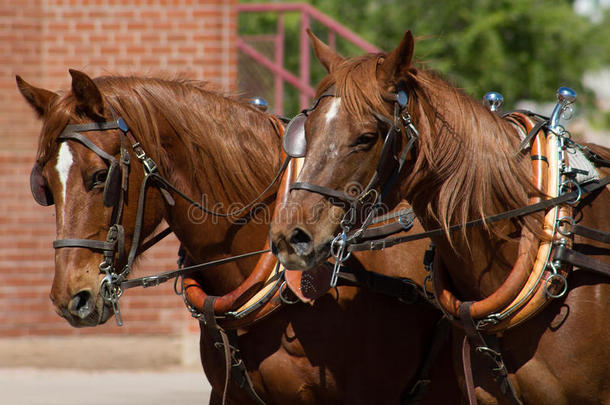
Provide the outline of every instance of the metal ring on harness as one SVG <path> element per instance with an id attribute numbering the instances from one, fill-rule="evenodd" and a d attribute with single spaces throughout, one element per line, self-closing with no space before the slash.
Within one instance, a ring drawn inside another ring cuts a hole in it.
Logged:
<path id="1" fill-rule="evenodd" d="M 427 301 L 432 302 L 434 302 L 435 298 L 434 294 L 428 292 L 427 288 L 426 287 L 428 283 L 432 281 L 432 276 L 429 274 L 424 277 L 422 288 L 423 293 Z"/>
<path id="2" fill-rule="evenodd" d="M 566 278 L 562 275 L 558 273 L 555 273 L 550 276 L 545 282 L 545 292 L 549 297 L 554 299 L 559 298 L 561 298 L 567 292 L 568 284 Z M 563 284 L 563 288 L 561 290 L 558 294 L 554 294 L 550 292 L 549 287 L 555 281 L 553 280 L 557 279 Z"/>
<path id="3" fill-rule="evenodd" d="M 571 191 L 571 187 L 568 188 L 569 185 L 571 185 L 575 186 L 577 193 L 577 195 L 575 199 L 571 201 L 567 201 L 566 203 L 572 205 L 574 205 L 581 201 L 580 200 L 582 196 L 582 191 L 581 187 L 579 183 L 572 179 L 567 179 L 566 181 L 562 182 L 559 188 L 560 195 L 561 194 Z"/>
<path id="4" fill-rule="evenodd" d="M 184 284 L 183 286 L 182 280 L 184 276 L 178 276 L 180 277 L 175 277 L 174 282 L 174 287 L 173 285 L 174 293 L 177 295 L 183 295 L 184 289 Z M 180 281 L 180 284 L 177 283 Z M 180 287 L 177 286 L 181 285 L 180 286 Z"/>
<path id="5" fill-rule="evenodd" d="M 285 304 L 290 305 L 298 303 L 300 301 L 298 297 L 293 301 L 291 301 L 284 296 L 284 293 L 287 283 L 286 281 L 283 281 L 279 288 L 278 294 L 281 301 Z"/>
<path id="6" fill-rule="evenodd" d="M 330 251 L 332 256 L 337 262 L 341 263 L 345 261 L 350 257 L 352 252 L 350 250 L 347 255 L 343 255 L 344 250 L 347 244 L 347 236 L 345 232 L 342 232 L 335 237 L 331 243 Z"/>
<path id="7" fill-rule="evenodd" d="M 402 216 L 399 216 L 397 221 L 404 231 L 409 231 L 413 226 L 413 219 L 405 215 L 400 215 Z"/>

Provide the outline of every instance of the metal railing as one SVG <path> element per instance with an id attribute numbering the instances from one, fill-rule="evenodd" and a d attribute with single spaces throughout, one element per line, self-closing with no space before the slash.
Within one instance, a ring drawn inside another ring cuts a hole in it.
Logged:
<path id="1" fill-rule="evenodd" d="M 276 30 L 275 34 L 257 35 L 258 39 L 266 40 L 274 44 L 273 58 L 269 57 L 260 52 L 248 43 L 249 36 L 240 36 L 237 40 L 237 47 L 244 54 L 270 71 L 274 75 L 273 86 L 273 103 L 276 114 L 283 114 L 284 94 L 284 84 L 286 83 L 296 88 L 299 92 L 299 104 L 301 109 L 306 108 L 316 92 L 311 84 L 310 57 L 310 47 L 309 40 L 306 30 L 314 20 L 325 26 L 328 30 L 327 42 L 331 48 L 335 49 L 337 36 L 341 37 L 366 52 L 377 53 L 380 49 L 361 38 L 352 31 L 308 4 L 302 3 L 252 3 L 250 4 L 239 4 L 237 8 L 239 13 L 274 13 L 278 14 Z M 293 73 L 286 69 L 284 63 L 285 51 L 285 24 L 284 13 L 300 13 L 299 42 L 299 70 L 298 75 Z"/>

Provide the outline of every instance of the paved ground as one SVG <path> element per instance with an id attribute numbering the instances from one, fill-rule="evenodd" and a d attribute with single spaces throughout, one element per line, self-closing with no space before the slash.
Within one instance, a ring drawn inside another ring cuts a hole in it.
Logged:
<path id="1" fill-rule="evenodd" d="M 0 339 L 0 405 L 173 405 L 208 404 L 210 387 L 200 366 L 196 334 L 176 337 L 78 337 L 32 338 Z"/>
<path id="2" fill-rule="evenodd" d="M 149 371 L 132 371 L 128 372 L 112 371 L 96 371 L 57 369 L 4 368 L 0 370 L 0 403 L 8 405 L 127 405 L 208 404 L 210 388 L 202 372 L 171 370 L 161 372 Z"/>

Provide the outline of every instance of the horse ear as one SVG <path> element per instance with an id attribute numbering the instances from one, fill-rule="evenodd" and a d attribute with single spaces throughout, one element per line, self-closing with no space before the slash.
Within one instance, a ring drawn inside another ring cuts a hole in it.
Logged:
<path id="1" fill-rule="evenodd" d="M 40 88 L 35 87 L 25 81 L 18 75 L 16 75 L 16 82 L 19 90 L 28 103 L 34 108 L 39 117 L 43 117 L 47 112 L 52 102 L 59 97 L 56 93 Z"/>
<path id="2" fill-rule="evenodd" d="M 407 30 L 404 35 L 402 40 L 398 47 L 389 53 L 378 68 L 377 75 L 378 80 L 382 82 L 396 82 L 411 66 L 414 47 L 414 39 L 410 30 Z"/>
<path id="3" fill-rule="evenodd" d="M 336 52 L 314 35 L 310 29 L 307 29 L 307 33 L 310 37 L 310 41 L 313 47 L 315 55 L 327 71 L 329 74 L 334 68 L 334 67 L 344 61 L 344 58 L 342 57 Z"/>
<path id="4" fill-rule="evenodd" d="M 78 103 L 78 105 L 85 113 L 93 118 L 103 118 L 103 101 L 101 93 L 97 86 L 89 76 L 82 72 L 73 69 L 69 69 L 69 72 L 72 77 L 72 91 Z"/>

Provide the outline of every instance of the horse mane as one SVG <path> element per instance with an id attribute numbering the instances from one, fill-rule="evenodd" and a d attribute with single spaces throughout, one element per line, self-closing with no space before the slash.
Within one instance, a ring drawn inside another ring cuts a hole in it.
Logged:
<path id="1" fill-rule="evenodd" d="M 188 171 L 190 184 L 197 184 L 202 192 L 209 179 L 218 179 L 220 187 L 205 189 L 216 202 L 238 203 L 251 201 L 269 184 L 280 164 L 280 141 L 276 122 L 269 115 L 258 110 L 234 96 L 225 95 L 212 89 L 208 83 L 193 80 L 114 76 L 102 76 L 94 80 L 105 100 L 117 114 L 125 119 L 135 137 L 143 146 L 146 152 L 160 167 L 161 172 L 171 180 L 174 174 L 172 160 L 167 151 L 169 142 L 178 143 L 183 147 Z M 74 96 L 69 92 L 57 100 L 44 124 L 43 135 L 39 142 L 38 161 L 48 160 L 57 147 L 56 138 L 67 123 L 86 122 L 86 118 L 79 116 Z M 171 139 L 162 139 L 160 132 L 160 124 L 171 127 L 176 137 Z M 201 196 L 191 196 L 196 199 Z"/>
<path id="2" fill-rule="evenodd" d="M 529 196 L 541 194 L 532 184 L 532 171 L 525 154 L 518 153 L 520 140 L 517 131 L 510 123 L 487 110 L 484 106 L 431 71 L 411 67 L 400 80 L 405 87 L 409 96 L 409 111 L 421 136 L 414 146 L 418 151 L 410 173 L 402 173 L 403 183 L 401 192 L 420 214 L 426 215 L 446 230 L 446 235 L 451 243 L 452 237 L 448 231 L 449 226 L 526 205 Z M 383 98 L 388 89 L 381 88 L 376 78 L 376 70 L 384 55 L 380 54 L 370 54 L 344 61 L 331 72 L 319 86 L 319 94 L 334 85 L 337 96 L 341 97 L 347 112 L 357 120 L 361 120 L 373 110 L 392 118 L 391 105 Z M 539 218 L 530 215 L 522 220 L 522 224 L 533 230 L 539 229 Z M 486 227 L 487 231 L 493 231 L 493 227 Z M 462 233 L 465 239 L 466 229 Z"/>

